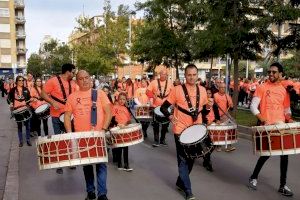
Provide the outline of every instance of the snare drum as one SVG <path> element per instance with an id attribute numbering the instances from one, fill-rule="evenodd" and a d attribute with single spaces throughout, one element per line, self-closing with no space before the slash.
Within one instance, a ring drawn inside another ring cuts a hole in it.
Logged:
<path id="1" fill-rule="evenodd" d="M 185 129 L 181 134 L 179 138 L 179 141 L 183 147 L 185 153 L 188 158 L 192 159 L 201 157 L 208 153 L 212 152 L 213 150 L 213 145 L 209 136 L 207 133 L 207 128 L 203 125 L 197 124 L 199 125 L 193 125 Z"/>
<path id="2" fill-rule="evenodd" d="M 139 121 L 152 121 L 153 117 L 152 112 L 152 108 L 149 106 L 146 105 L 142 106 L 136 106 L 135 114 L 135 118 Z"/>
<path id="3" fill-rule="evenodd" d="M 37 142 L 37 146 L 38 164 L 40 170 L 65 167 L 90 164 L 104 162 L 108 162 L 108 158 L 104 132 L 93 131 L 95 132 L 78 132 L 68 133 L 56 135 L 52 135 L 50 138 L 46 137 L 38 137 Z"/>
<path id="4" fill-rule="evenodd" d="M 218 125 L 216 124 L 212 124 L 207 127 L 208 132 L 214 145 L 227 145 L 237 143 L 238 139 L 237 132 L 237 125 L 233 124 L 229 124 L 223 125 L 225 124 Z"/>
<path id="5" fill-rule="evenodd" d="M 154 111 L 154 121 L 162 124 L 166 124 L 170 122 L 169 118 L 165 117 L 163 113 L 160 110 L 161 106 L 159 106 L 155 108 Z M 168 109 L 169 113 L 173 112 L 172 111 L 172 109 L 170 106 Z"/>
<path id="6" fill-rule="evenodd" d="M 252 127 L 253 133 L 253 139 L 254 153 L 261 156 L 287 155 L 300 153 L 300 122 L 296 122 L 294 123 L 289 123 L 273 125 L 262 126 L 258 126 Z"/>
<path id="7" fill-rule="evenodd" d="M 59 118 L 59 119 L 63 124 L 64 122 L 64 113 L 62 113 Z M 71 117 L 71 121 L 73 121 L 74 117 L 72 113 Z"/>
<path id="8" fill-rule="evenodd" d="M 31 110 L 26 106 L 22 106 L 22 107 L 16 109 L 12 111 L 12 113 L 14 117 L 16 122 L 21 122 L 29 120 L 32 116 Z"/>
<path id="9" fill-rule="evenodd" d="M 40 119 L 46 119 L 50 117 L 50 108 L 49 104 L 45 103 L 41 105 L 36 108 L 35 111 L 36 116 Z"/>
<path id="10" fill-rule="evenodd" d="M 123 128 L 117 127 L 110 129 L 111 134 L 111 138 L 112 146 L 115 147 L 122 147 L 134 145 L 140 143 L 144 141 L 141 124 L 135 123 L 131 124 L 129 124 L 129 125 Z"/>

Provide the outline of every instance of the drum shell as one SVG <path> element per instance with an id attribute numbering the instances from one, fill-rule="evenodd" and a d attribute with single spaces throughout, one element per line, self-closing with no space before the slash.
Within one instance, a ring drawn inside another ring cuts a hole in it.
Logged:
<path id="1" fill-rule="evenodd" d="M 136 106 L 135 111 L 135 118 L 139 121 L 143 121 L 148 122 L 153 120 L 153 108 L 149 106 Z"/>
<path id="2" fill-rule="evenodd" d="M 45 110 L 41 112 L 36 112 L 36 111 L 39 107 L 36 109 L 35 110 L 35 114 L 38 119 L 46 119 L 50 117 L 50 107 L 48 106 L 49 107 Z"/>
<path id="3" fill-rule="evenodd" d="M 207 127 L 210 137 L 214 145 L 225 145 L 237 143 L 238 141 L 237 126 L 235 125 L 211 125 Z"/>
<path id="4" fill-rule="evenodd" d="M 46 137 L 38 137 L 37 144 L 37 149 L 39 168 L 40 170 L 47 169 L 66 167 L 73 166 L 90 164 L 104 162 L 108 162 L 107 152 L 104 132 L 76 132 L 72 133 L 69 133 L 54 135 L 50 138 Z"/>
<path id="5" fill-rule="evenodd" d="M 113 147 L 124 147 L 134 145 L 140 143 L 144 141 L 143 133 L 142 132 L 142 128 L 140 124 L 132 124 L 126 127 L 121 129 L 116 127 L 111 129 L 110 131 L 111 133 L 111 142 Z"/>
<path id="6" fill-rule="evenodd" d="M 15 119 L 16 122 L 23 122 L 29 120 L 32 116 L 31 110 L 26 106 L 25 106 L 17 110 L 15 110 L 13 111 L 13 115 Z"/>

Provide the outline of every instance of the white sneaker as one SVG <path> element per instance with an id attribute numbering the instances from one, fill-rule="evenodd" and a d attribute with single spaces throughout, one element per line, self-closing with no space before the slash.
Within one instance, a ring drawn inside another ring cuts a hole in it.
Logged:
<path id="1" fill-rule="evenodd" d="M 249 182 L 248 187 L 251 189 L 256 190 L 257 188 L 257 179 L 253 179 L 249 178 Z"/>

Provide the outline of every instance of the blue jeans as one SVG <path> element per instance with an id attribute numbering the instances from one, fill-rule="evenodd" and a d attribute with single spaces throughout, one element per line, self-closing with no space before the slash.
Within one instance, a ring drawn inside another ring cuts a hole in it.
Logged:
<path id="1" fill-rule="evenodd" d="M 30 120 L 26 120 L 28 121 L 22 122 L 17 122 L 18 130 L 19 143 L 22 143 L 23 141 L 22 128 L 24 122 L 24 125 L 26 129 L 26 141 L 29 142 L 30 140 Z"/>
<path id="2" fill-rule="evenodd" d="M 98 163 L 100 164 L 96 164 L 96 168 L 97 184 L 97 195 L 99 196 L 108 194 L 107 193 L 106 181 L 107 179 L 107 168 L 106 164 L 102 163 Z M 87 193 L 91 192 L 95 192 L 94 180 L 94 176 L 93 165 L 85 165 L 87 166 L 83 166 L 83 168 L 86 184 L 86 189 Z"/>
<path id="3" fill-rule="evenodd" d="M 53 126 L 54 134 L 62 134 L 60 133 L 64 132 L 64 127 L 63 123 L 59 120 L 59 117 L 52 117 L 52 122 Z"/>
<path id="4" fill-rule="evenodd" d="M 176 185 L 183 189 L 185 191 L 186 195 L 188 195 L 192 194 L 191 183 L 189 175 L 191 172 L 193 167 L 194 161 L 194 159 L 187 158 L 182 145 L 180 144 L 179 140 L 179 136 L 175 135 L 174 136 L 175 140 L 177 157 L 178 169 L 179 175 L 177 179 Z"/>

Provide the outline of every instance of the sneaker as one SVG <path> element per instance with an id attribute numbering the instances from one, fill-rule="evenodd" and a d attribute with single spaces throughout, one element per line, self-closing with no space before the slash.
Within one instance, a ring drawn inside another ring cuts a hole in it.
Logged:
<path id="1" fill-rule="evenodd" d="M 222 150 L 221 146 L 217 146 L 216 149 L 217 152 L 221 152 Z"/>
<path id="2" fill-rule="evenodd" d="M 32 146 L 31 142 L 29 141 L 27 141 L 27 146 Z"/>
<path id="3" fill-rule="evenodd" d="M 107 196 L 106 195 L 102 195 L 97 197 L 99 198 L 96 200 L 108 200 Z"/>
<path id="4" fill-rule="evenodd" d="M 187 194 L 186 196 L 186 200 L 195 200 L 196 199 L 194 195 L 192 194 Z"/>
<path id="5" fill-rule="evenodd" d="M 284 196 L 289 196 L 289 197 L 293 196 L 293 193 L 290 188 L 287 188 L 289 187 L 285 185 L 285 186 L 279 188 L 278 191 L 280 193 Z"/>
<path id="6" fill-rule="evenodd" d="M 86 196 L 85 200 L 95 200 L 96 198 L 96 196 L 94 192 L 88 192 L 87 197 Z"/>
<path id="7" fill-rule="evenodd" d="M 56 168 L 56 173 L 59 174 L 63 174 L 63 169 L 62 168 L 58 168 L 57 170 Z"/>
<path id="8" fill-rule="evenodd" d="M 227 152 L 230 152 L 236 150 L 236 148 L 232 146 L 228 147 L 224 150 Z"/>
<path id="9" fill-rule="evenodd" d="M 117 166 L 118 170 L 124 170 L 123 166 L 120 164 L 118 164 L 118 168 Z"/>
<path id="10" fill-rule="evenodd" d="M 133 169 L 128 166 L 125 166 L 123 170 L 129 172 L 133 171 Z"/>
<path id="11" fill-rule="evenodd" d="M 23 146 L 23 142 L 20 142 L 19 145 L 19 147 L 22 147 Z"/>
<path id="12" fill-rule="evenodd" d="M 251 189 L 256 190 L 257 188 L 257 179 L 253 179 L 249 178 L 249 182 L 248 187 Z"/>
<path id="13" fill-rule="evenodd" d="M 161 145 L 157 142 L 156 142 L 151 145 L 154 147 L 159 147 Z"/>
<path id="14" fill-rule="evenodd" d="M 160 144 L 160 145 L 164 146 L 168 146 L 166 142 L 165 141 L 161 141 Z"/>

